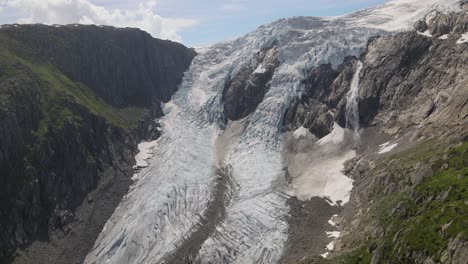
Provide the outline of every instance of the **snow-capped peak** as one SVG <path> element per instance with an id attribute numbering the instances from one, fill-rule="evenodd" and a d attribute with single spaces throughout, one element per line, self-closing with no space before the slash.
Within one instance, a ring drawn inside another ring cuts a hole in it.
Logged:
<path id="1" fill-rule="evenodd" d="M 432 11 L 448 12 L 459 11 L 461 4 L 461 0 L 392 0 L 394 1 L 389 1 L 383 5 L 373 8 L 366 9 L 362 11 L 354 13 L 344 17 L 348 26 L 370 27 L 390 31 L 401 31 L 411 29 L 414 22 L 424 17 L 424 16 Z"/>

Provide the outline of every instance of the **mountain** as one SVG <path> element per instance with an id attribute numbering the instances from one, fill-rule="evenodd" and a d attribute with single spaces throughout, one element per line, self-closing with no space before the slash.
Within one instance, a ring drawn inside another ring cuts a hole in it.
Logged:
<path id="1" fill-rule="evenodd" d="M 194 52 L 176 44 L 169 45 L 177 49 L 159 64 L 144 61 L 158 56 L 132 56 L 115 59 L 106 52 L 110 48 L 122 49 L 123 42 L 96 43 L 90 46 L 110 45 L 83 54 L 82 45 L 65 44 L 66 49 L 54 48 L 55 55 L 41 51 L 39 41 L 21 53 L 45 62 L 57 72 L 66 76 L 59 79 L 91 93 L 99 106 L 94 113 L 116 127 L 124 122 L 114 115 L 123 112 L 131 121 L 133 133 L 104 128 L 104 153 L 113 153 L 109 163 L 97 162 L 103 168 L 124 172 L 100 177 L 101 181 L 122 187 L 110 200 L 108 187 L 102 184 L 86 188 L 92 194 L 81 194 L 75 207 L 58 204 L 48 227 L 48 242 L 40 238 L 18 251 L 12 263 L 69 263 L 73 261 L 87 263 L 434 263 L 465 263 L 468 258 L 467 218 L 468 156 L 468 4 L 457 0 L 394 0 L 377 7 L 338 17 L 297 17 L 278 20 L 237 39 L 199 48 Z M 161 88 L 143 89 L 152 100 L 142 99 L 138 84 L 163 81 L 143 72 L 152 65 L 173 65 L 172 61 L 179 61 L 170 89 Z M 32 44 L 38 37 L 29 31 L 14 39 L 20 30 L 11 25 L 5 38 Z M 48 31 L 58 31 L 63 39 L 53 43 L 69 43 L 77 34 L 73 25 L 59 28 L 43 27 Z M 99 217 L 104 226 L 79 224 L 95 222 L 92 217 L 82 215 L 101 203 L 106 213 Z M 60 127 L 64 116 L 78 124 L 65 110 L 49 119 L 48 131 Z M 120 87 L 122 71 L 139 69 L 125 84 L 135 81 L 134 86 Z M 103 61 L 112 61 L 112 66 L 93 71 L 94 56 L 104 56 Z M 140 145 L 135 170 L 131 171 L 136 140 L 147 139 Z M 154 122 L 135 111 L 143 107 L 152 107 Z M 71 150 L 87 140 L 68 141 Z M 125 63 L 133 58 L 142 65 L 127 67 Z M 122 29 L 87 27 L 94 30 L 127 31 Z M 39 178 L 37 182 L 55 182 L 55 177 Z M 56 157 L 51 157 L 49 164 L 64 164 Z M 55 201 L 69 201 L 63 196 L 54 196 Z M 63 50 L 76 50 L 77 56 L 67 54 Z M 11 105 L 20 107 L 26 104 L 18 100 Z M 152 105 L 153 99 L 164 101 L 159 109 L 159 103 Z M 83 168 L 66 163 L 63 168 Z M 84 123 L 83 129 L 87 131 L 91 124 Z M 29 164 L 20 164 L 19 168 L 29 168 Z M 132 186 L 127 190 L 132 172 Z M 115 184 L 119 178 L 126 184 Z M 73 96 L 77 89 L 68 89 Z M 105 83 L 116 84 L 109 89 Z"/>
<path id="2" fill-rule="evenodd" d="M 237 39 L 200 48 L 178 91 L 164 109 L 165 116 L 160 119 L 163 132 L 149 166 L 135 176 L 138 180 L 107 223 L 84 263 L 191 263 L 295 263 L 300 262 L 355 263 L 416 263 L 441 262 L 462 263 L 467 250 L 464 235 L 466 153 L 467 101 L 466 69 L 467 45 L 463 40 L 467 27 L 467 15 L 459 1 L 434 1 L 396 0 L 384 5 L 345 16 L 328 18 L 298 17 L 279 20 Z M 447 203 L 436 204 L 445 194 Z"/>
<path id="3" fill-rule="evenodd" d="M 177 43 L 154 39 L 148 33 L 135 29 L 75 25 L 55 27 L 40 25 L 11 25 L 0 28 L 0 114 L 2 122 L 0 129 L 0 220 L 2 228 L 0 234 L 0 249 L 2 260 L 14 256 L 17 248 L 39 243 L 46 262 L 51 259 L 81 262 L 106 221 L 130 186 L 137 143 L 144 138 L 158 136 L 156 124 L 151 120 L 161 114 L 159 101 L 169 101 L 194 56 L 195 52 Z"/>

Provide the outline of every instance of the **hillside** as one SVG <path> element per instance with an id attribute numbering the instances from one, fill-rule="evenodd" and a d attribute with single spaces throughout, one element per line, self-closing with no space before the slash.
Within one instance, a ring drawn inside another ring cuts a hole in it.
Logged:
<path id="1" fill-rule="evenodd" d="M 14 255 L 17 247 L 27 247 L 32 243 L 49 243 L 53 249 L 43 253 L 47 257 L 73 259 L 79 260 L 83 258 L 105 222 L 130 186 L 137 143 L 147 137 L 156 136 L 160 132 L 147 130 L 150 126 L 155 127 L 151 119 L 161 115 L 159 101 L 167 101 L 173 93 L 195 53 L 179 44 L 154 39 L 144 32 L 134 29 L 101 28 L 94 26 L 75 26 L 53 27 L 40 25 L 2 26 L 0 30 L 0 96 L 2 124 L 0 128 L 1 153 L 0 158 L 0 220 L 2 228 L 0 235 L 1 258 Z"/>
<path id="2" fill-rule="evenodd" d="M 0 235 L 1 260 L 7 263 L 73 263 L 96 264 L 194 263 L 377 264 L 381 263 L 468 264 L 468 2 L 457 0 L 391 0 L 382 5 L 337 17 L 296 17 L 280 19 L 237 38 L 192 50 L 173 42 L 157 40 L 137 29 L 71 25 L 67 26 L 11 25 L 0 28 L 0 115 L 4 121 L 0 128 L 0 219 L 2 228 Z"/>

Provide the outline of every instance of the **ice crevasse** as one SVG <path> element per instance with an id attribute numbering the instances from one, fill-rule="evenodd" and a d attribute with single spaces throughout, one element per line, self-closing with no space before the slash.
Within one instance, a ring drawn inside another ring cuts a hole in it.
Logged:
<path id="1" fill-rule="evenodd" d="M 217 171 L 221 165 L 230 168 L 229 202 L 225 205 L 223 217 L 196 248 L 192 261 L 204 263 L 275 263 L 281 258 L 288 236 L 288 225 L 286 219 L 289 209 L 286 202 L 288 198 L 281 152 L 283 141 L 281 130 L 283 116 L 290 103 L 302 93 L 303 89 L 301 82 L 312 67 L 325 63 L 337 66 L 349 55 L 359 57 L 371 37 L 409 29 L 414 21 L 422 17 L 432 9 L 451 10 L 459 7 L 458 1 L 426 0 L 397 0 L 388 2 L 382 6 L 339 17 L 324 18 L 300 17 L 279 20 L 237 39 L 197 49 L 197 55 L 186 73 L 178 91 L 164 107 L 165 116 L 160 119 L 163 133 L 159 139 L 148 167 L 141 169 L 137 180 L 107 223 L 91 251 L 86 258 L 85 263 L 163 263 L 170 256 L 177 253 L 178 247 L 184 243 L 202 223 L 219 177 Z M 222 95 L 226 83 L 244 68 L 254 66 L 258 50 L 273 46 L 278 48 L 280 64 L 273 75 L 270 88 L 254 112 L 246 118 L 246 126 L 230 143 L 226 154 L 221 159 L 214 145 L 225 127 L 225 119 L 223 114 Z"/>

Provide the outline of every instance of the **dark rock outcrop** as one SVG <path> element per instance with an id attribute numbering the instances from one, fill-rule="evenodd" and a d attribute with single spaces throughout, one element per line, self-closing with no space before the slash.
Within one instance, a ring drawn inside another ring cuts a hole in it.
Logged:
<path id="1" fill-rule="evenodd" d="M 461 12 L 453 14 L 447 14 L 438 12 L 434 12 L 429 14 L 425 18 L 418 21 L 414 24 L 415 29 L 421 32 L 424 32 L 428 30 L 431 35 L 435 37 L 440 37 L 447 34 L 461 34 L 465 33 L 468 29 L 468 13 L 464 12 Z"/>
<path id="2" fill-rule="evenodd" d="M 434 13 L 427 20 L 421 20 L 414 24 L 419 31 L 428 30 L 435 36 L 429 37 L 413 32 L 401 33 L 395 36 L 377 37 L 370 40 L 366 52 L 359 58 L 364 65 L 360 74 L 359 94 L 358 103 L 360 125 L 366 127 L 379 123 L 385 124 L 389 127 L 396 126 L 404 127 L 420 123 L 436 112 L 440 105 L 446 103 L 454 86 L 462 84 L 460 72 L 465 70 L 466 52 L 466 44 L 456 44 L 462 33 L 467 31 L 468 16 L 466 12 L 448 14 Z M 319 138 L 330 132 L 332 127 L 326 112 L 333 113 L 335 121 L 342 127 L 346 127 L 346 95 L 350 88 L 352 77 L 356 70 L 356 58 L 347 58 L 343 64 L 334 69 L 329 65 L 321 65 L 313 68 L 304 82 L 305 92 L 302 99 L 292 104 L 285 115 L 284 124 L 288 130 L 294 130 L 303 125 Z M 464 104 L 460 96 L 454 99 L 457 105 Z M 398 116 L 403 117 L 397 122 L 390 121 Z M 306 116 L 316 116 L 319 122 L 309 121 L 315 119 Z M 440 39 L 438 37 L 449 33 L 449 37 Z M 457 116 L 463 117 L 467 114 L 463 112 Z M 463 90 L 455 89 L 458 93 Z"/>
<path id="3" fill-rule="evenodd" d="M 348 57 L 342 65 L 335 69 L 329 64 L 324 64 L 312 69 L 307 78 L 304 80 L 305 92 L 300 100 L 292 104 L 285 114 L 284 121 L 285 127 L 289 130 L 294 130 L 302 126 L 306 128 L 318 138 L 322 138 L 332 131 L 334 121 L 344 127 L 346 126 L 345 110 L 346 106 L 346 94 L 350 87 L 355 70 L 356 62 L 356 58 Z"/>
<path id="4" fill-rule="evenodd" d="M 301 101 L 292 105 L 287 111 L 284 117 L 284 122 L 286 125 L 288 130 L 295 130 L 302 126 L 307 129 L 318 138 L 321 138 L 327 135 L 332 131 L 333 127 L 334 119 L 332 114 L 329 110 L 328 106 L 315 99 L 311 99 L 307 100 L 304 96 Z"/>
<path id="5" fill-rule="evenodd" d="M 468 2 L 465 0 L 461 3 L 461 9 L 464 11 L 468 12 Z"/>
<path id="6" fill-rule="evenodd" d="M 23 25 L 19 27 L 5 27 L 0 31 L 9 37 L 26 45 L 39 57 L 55 65 L 61 72 L 74 81 L 83 83 L 90 88 L 101 98 L 111 105 L 119 107 L 134 106 L 149 106 L 155 98 L 166 103 L 176 90 L 185 70 L 190 64 L 195 54 L 194 50 L 189 49 L 178 43 L 153 38 L 147 33 L 139 29 L 125 28 L 116 28 L 107 26 L 83 25 L 71 25 L 55 27 L 40 25 Z"/>
<path id="7" fill-rule="evenodd" d="M 263 99 L 270 86 L 270 82 L 275 70 L 279 63 L 278 58 L 278 49 L 274 47 L 261 50 L 258 54 L 257 63 L 256 67 L 243 69 L 231 80 L 227 84 L 224 90 L 222 98 L 224 102 L 224 111 L 227 117 L 231 120 L 238 120 L 243 118 L 252 113 Z"/>

